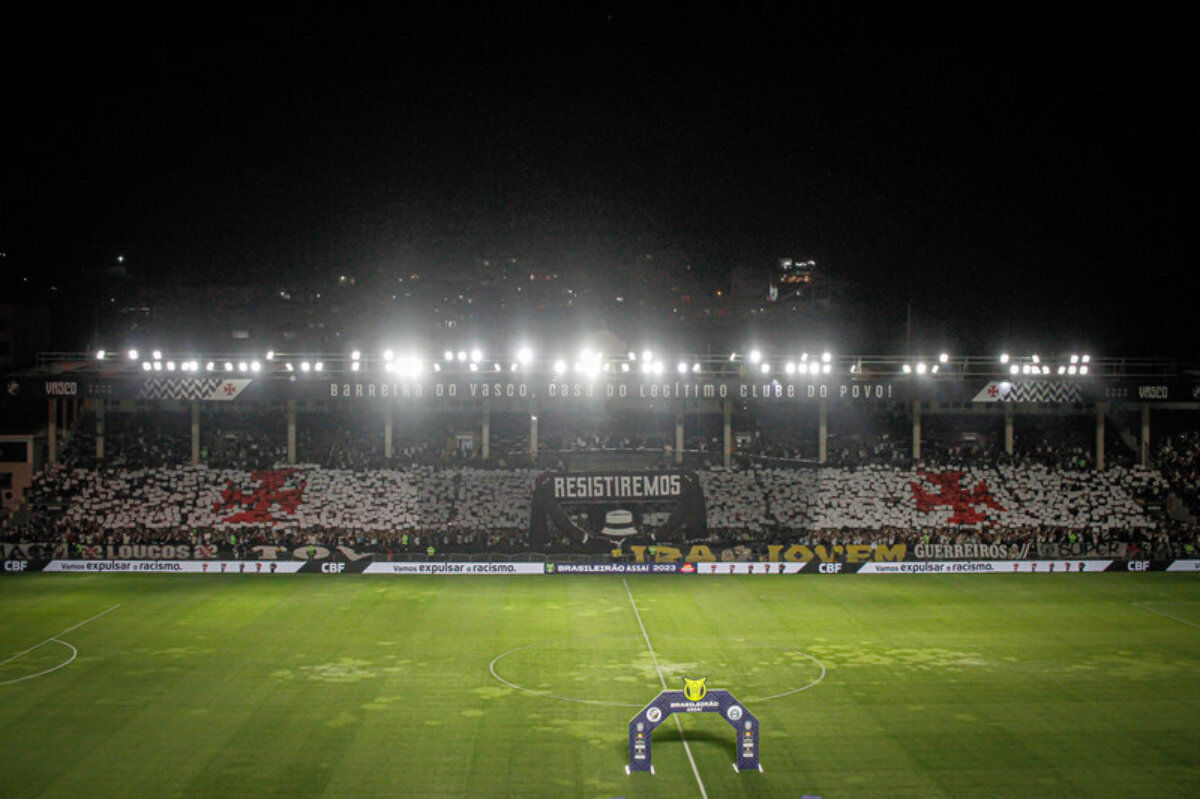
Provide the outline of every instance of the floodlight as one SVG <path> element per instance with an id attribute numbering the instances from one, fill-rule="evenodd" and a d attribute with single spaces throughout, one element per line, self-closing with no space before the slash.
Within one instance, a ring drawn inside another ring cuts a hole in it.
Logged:
<path id="1" fill-rule="evenodd" d="M 234 368 L 233 364 L 230 362 L 224 362 L 224 368 L 226 372 L 232 372 Z"/>
<path id="2" fill-rule="evenodd" d="M 692 372 L 697 374 L 701 373 L 702 369 L 700 362 L 695 362 L 692 367 Z"/>
<path id="3" fill-rule="evenodd" d="M 770 371 L 770 365 L 765 362 L 761 364 L 761 370 L 763 374 L 768 374 Z"/>
<path id="4" fill-rule="evenodd" d="M 174 361 L 167 361 L 166 365 L 167 371 L 175 371 L 175 367 L 176 365 Z"/>
<path id="5" fill-rule="evenodd" d="M 827 374 L 831 373 L 832 364 L 826 363 L 822 365 L 822 369 L 823 373 Z"/>
<path id="6" fill-rule="evenodd" d="M 274 361 L 275 354 L 273 350 L 268 350 L 266 354 L 266 360 L 270 361 Z"/>
<path id="7" fill-rule="evenodd" d="M 258 373 L 261 369 L 261 363 L 256 360 L 251 362 L 251 371 Z"/>
<path id="8" fill-rule="evenodd" d="M 308 372 L 311 368 L 311 364 L 307 361 L 303 361 L 300 365 L 301 372 Z"/>
<path id="9" fill-rule="evenodd" d="M 680 361 L 677 365 L 677 372 L 680 374 L 686 374 L 688 369 L 686 362 Z"/>
<path id="10" fill-rule="evenodd" d="M 482 353 L 479 348 L 475 348 L 471 350 L 470 356 L 472 363 L 479 363 L 482 359 Z"/>
<path id="11" fill-rule="evenodd" d="M 1012 364 L 1010 368 L 1010 373 L 1014 375 L 1018 375 L 1020 370 L 1018 364 Z"/>
<path id="12" fill-rule="evenodd" d="M 385 362 L 391 362 L 394 358 L 394 351 L 391 349 L 384 349 L 383 355 Z"/>
<path id="13" fill-rule="evenodd" d="M 454 361 L 454 355 L 452 351 L 446 350 L 443 354 L 443 360 L 450 361 Z"/>
<path id="14" fill-rule="evenodd" d="M 517 361 L 522 364 L 527 364 L 531 362 L 533 357 L 531 349 L 527 347 L 521 347 L 517 353 Z"/>
<path id="15" fill-rule="evenodd" d="M 154 361 L 153 364 L 153 369 L 156 371 L 161 371 L 162 367 L 162 365 L 161 361 Z"/>
<path id="16" fill-rule="evenodd" d="M 1090 368 L 1086 365 L 1081 365 L 1079 371 L 1081 375 L 1087 375 Z"/>
<path id="17" fill-rule="evenodd" d="M 352 361 L 359 361 L 361 357 L 361 352 L 358 350 L 354 350 L 351 354 Z"/>
<path id="18" fill-rule="evenodd" d="M 939 355 L 939 363 L 943 364 L 947 363 L 949 359 L 949 355 L 944 352 Z"/>
<path id="19" fill-rule="evenodd" d="M 243 361 L 242 362 L 238 362 L 237 367 L 239 372 L 246 372 L 248 369 L 248 364 Z"/>
<path id="20" fill-rule="evenodd" d="M 562 359 L 558 359 L 553 363 L 553 368 L 555 372 L 561 374 L 566 370 L 566 363 Z"/>
<path id="21" fill-rule="evenodd" d="M 648 349 L 643 351 L 641 356 L 643 361 L 648 362 L 653 360 L 653 353 Z"/>
<path id="22" fill-rule="evenodd" d="M 927 367 L 924 362 L 918 362 L 916 366 L 916 370 L 917 374 L 922 375 L 926 373 Z"/>
<path id="23" fill-rule="evenodd" d="M 1071 354 L 1069 361 L 1072 364 L 1076 364 L 1079 362 L 1079 358 L 1078 354 Z"/>
<path id="24" fill-rule="evenodd" d="M 823 363 L 830 363 L 832 357 L 830 352 L 827 351 L 822 353 L 821 359 Z"/>
<path id="25" fill-rule="evenodd" d="M 749 354 L 749 359 L 752 363 L 757 364 L 761 361 L 762 357 L 761 352 L 757 349 L 752 349 Z"/>
<path id="26" fill-rule="evenodd" d="M 319 361 L 314 364 L 314 369 L 317 373 L 323 371 L 323 362 Z"/>
<path id="27" fill-rule="evenodd" d="M 1002 353 L 999 360 L 1001 364 L 1008 364 L 1010 359 L 1008 353 Z"/>
<path id="28" fill-rule="evenodd" d="M 1067 370 L 1069 375 L 1076 375 L 1078 370 L 1075 365 L 1071 365 Z"/>
<path id="29" fill-rule="evenodd" d="M 101 360 L 101 361 L 105 359 L 106 351 L 102 349 L 97 351 L 96 356 L 97 360 Z"/>
<path id="30" fill-rule="evenodd" d="M 1081 362 L 1084 364 L 1088 364 L 1090 361 L 1090 355 L 1085 354 L 1081 358 Z"/>
<path id="31" fill-rule="evenodd" d="M 162 360 L 162 352 L 159 350 L 153 350 L 152 356 L 154 360 Z"/>
<path id="32" fill-rule="evenodd" d="M 361 365 L 359 361 L 356 360 L 351 363 L 351 371 L 355 372 L 359 371 Z"/>
<path id="33" fill-rule="evenodd" d="M 906 363 L 902 365 L 902 370 L 904 374 L 909 374 L 912 372 L 912 368 L 910 364 Z"/>
<path id="34" fill-rule="evenodd" d="M 788 361 L 785 365 L 785 372 L 789 375 L 793 375 L 796 370 L 796 366 L 794 362 Z"/>
<path id="35" fill-rule="evenodd" d="M 457 361 L 461 362 L 466 361 L 467 355 L 465 351 L 459 350 L 457 353 Z"/>
<path id="36" fill-rule="evenodd" d="M 152 367 L 150 363 L 148 362 L 142 362 L 142 369 L 145 371 L 150 371 Z"/>
<path id="37" fill-rule="evenodd" d="M 127 351 L 127 356 L 129 360 L 137 360 L 138 356 L 138 351 L 135 349 L 131 349 Z"/>

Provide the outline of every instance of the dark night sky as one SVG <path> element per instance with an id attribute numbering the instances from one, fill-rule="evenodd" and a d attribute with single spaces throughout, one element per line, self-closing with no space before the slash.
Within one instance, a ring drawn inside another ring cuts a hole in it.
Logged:
<path id="1" fill-rule="evenodd" d="M 705 271 L 790 255 L 815 258 L 889 319 L 910 299 L 921 323 L 949 331 L 986 328 L 1013 336 L 1055 335 L 1110 352 L 1188 353 L 1187 244 L 1196 172 L 1196 61 L 1184 19 L 1123 12 L 1109 16 L 971 9 L 937 15 L 882 18 L 864 9 L 828 16 L 727 17 L 735 12 L 652 12 L 610 3 L 545 16 L 532 10 L 346 20 L 33 19 L 16 21 L 4 56 L 10 89 L 3 126 L 10 170 L 1 243 L 11 269 L 64 281 L 125 254 L 140 275 L 201 282 L 369 268 L 392 260 L 405 244 L 450 264 L 463 256 L 539 252 L 612 258 L 647 250 L 680 250 Z"/>

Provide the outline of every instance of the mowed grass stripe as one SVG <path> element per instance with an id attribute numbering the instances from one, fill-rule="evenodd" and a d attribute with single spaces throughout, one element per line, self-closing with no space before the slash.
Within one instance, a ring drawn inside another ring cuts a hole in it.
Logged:
<path id="1" fill-rule="evenodd" d="M 79 660 L 51 675 L 0 689 L 0 772 L 7 795 L 22 796 L 660 796 L 695 795 L 696 787 L 677 735 L 665 727 L 655 739 L 656 777 L 624 775 L 629 708 L 578 706 L 509 690 L 492 679 L 486 666 L 497 653 L 531 642 L 555 643 L 512 666 L 524 676 L 602 696 L 611 694 L 625 666 L 637 673 L 640 636 L 618 578 L 383 578 L 39 575 L 0 581 L 5 618 L 0 637 L 10 655 L 117 601 L 121 609 L 64 637 L 79 648 Z M 828 665 L 828 678 L 810 691 L 753 708 L 763 721 L 763 775 L 734 774 L 732 730 L 715 716 L 682 720 L 706 786 L 712 796 L 1022 796 L 1193 795 L 1200 791 L 1200 632 L 1137 607 L 1136 602 L 1183 615 L 1200 606 L 1200 583 L 1188 574 L 852 577 L 630 578 L 630 585 L 669 680 L 675 668 L 718 666 L 709 683 L 741 694 L 805 670 L 801 662 L 773 652 L 810 651 Z"/>

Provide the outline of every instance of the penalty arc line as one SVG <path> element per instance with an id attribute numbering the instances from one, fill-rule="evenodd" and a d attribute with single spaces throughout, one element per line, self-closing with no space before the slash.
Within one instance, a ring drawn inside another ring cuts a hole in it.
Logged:
<path id="1" fill-rule="evenodd" d="M 72 650 L 72 655 L 68 660 L 51 668 L 35 674 L 0 682 L 0 686 L 12 684 L 20 682 L 47 674 L 67 666 L 76 658 L 78 653 L 75 647 L 64 641 L 59 640 L 59 637 L 71 632 L 103 616 L 121 606 L 119 602 L 112 606 L 80 622 L 67 628 L 28 648 L 14 654 L 0 662 L 1 667 L 51 642 L 66 646 Z"/>
<path id="2" fill-rule="evenodd" d="M 664 691 L 668 690 L 667 683 L 637 606 L 626 578 L 622 578 L 623 584 L 655 667 Z M 702 799 L 708 799 L 707 791 L 698 770 L 697 765 L 685 735 L 678 714 L 673 717 L 694 775 L 698 785 Z"/>

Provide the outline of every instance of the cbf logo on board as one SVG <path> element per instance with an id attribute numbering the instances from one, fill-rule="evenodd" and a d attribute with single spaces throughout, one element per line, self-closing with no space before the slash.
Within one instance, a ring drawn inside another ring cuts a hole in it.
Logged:
<path id="1" fill-rule="evenodd" d="M 697 702 L 703 699 L 707 693 L 706 681 L 707 677 L 695 680 L 684 677 L 684 696 L 688 701 Z"/>

